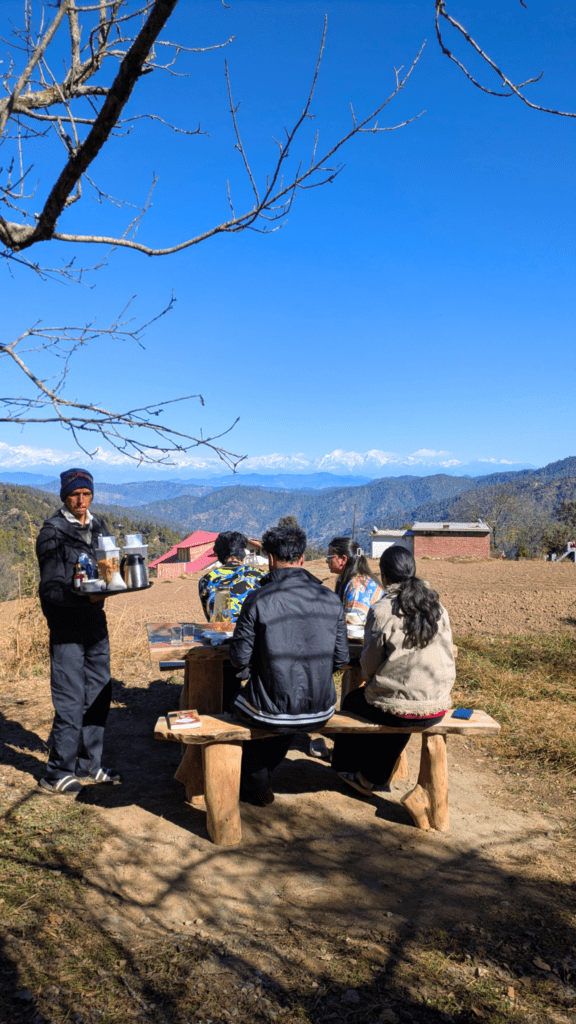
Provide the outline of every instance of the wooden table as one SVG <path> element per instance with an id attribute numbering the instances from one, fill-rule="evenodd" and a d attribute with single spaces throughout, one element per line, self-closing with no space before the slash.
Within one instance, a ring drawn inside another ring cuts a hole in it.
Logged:
<path id="1" fill-rule="evenodd" d="M 150 656 L 152 661 L 185 661 L 184 678 L 179 707 L 184 710 L 195 710 L 201 715 L 216 715 L 222 713 L 223 699 L 223 664 L 229 658 L 228 643 L 214 647 L 195 638 L 191 643 L 177 645 L 169 643 L 150 644 Z M 186 786 L 187 800 L 195 806 L 203 806 L 204 783 L 201 748 L 195 745 L 186 744 L 183 749 L 183 757 L 174 777 Z M 350 691 L 363 684 L 362 672 L 357 664 L 346 667 L 343 678 L 342 699 Z M 349 645 L 351 657 L 356 661 L 362 652 L 363 642 L 350 641 Z M 189 624 L 197 629 L 198 633 L 211 628 L 209 623 L 199 624 Z M 397 771 L 394 778 L 405 777 Z"/>
<path id="2" fill-rule="evenodd" d="M 215 647 L 199 639 L 199 632 L 210 629 L 210 623 L 188 624 L 195 627 L 195 637 L 192 641 L 180 644 L 156 643 L 149 645 L 151 660 L 167 662 L 184 660 L 184 680 L 180 696 L 179 707 L 184 710 L 195 710 L 202 715 L 221 714 L 223 702 L 223 664 L 229 659 L 228 642 Z M 201 747 L 185 745 L 183 749 L 183 757 L 174 777 L 185 786 L 188 801 L 195 806 L 204 807 L 204 790 Z"/>

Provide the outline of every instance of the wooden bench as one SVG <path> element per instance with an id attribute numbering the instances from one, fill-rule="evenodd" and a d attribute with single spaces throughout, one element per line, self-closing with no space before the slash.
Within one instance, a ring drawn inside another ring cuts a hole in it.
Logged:
<path id="1" fill-rule="evenodd" d="M 188 732 L 179 733 L 171 730 L 164 715 L 158 720 L 154 732 L 154 739 L 173 741 L 185 745 L 190 770 L 186 779 L 176 774 L 186 784 L 189 800 L 203 793 L 207 815 L 208 835 L 217 846 L 234 846 L 242 841 L 239 803 L 240 775 L 243 740 L 266 738 L 274 733 L 235 722 L 229 715 L 201 715 L 202 727 Z M 308 730 L 315 735 L 351 734 L 416 733 L 422 734 L 422 748 L 419 775 L 415 788 L 404 796 L 401 801 L 419 829 L 447 831 L 449 827 L 448 778 L 446 755 L 446 738 L 447 734 L 497 736 L 501 726 L 483 711 L 475 711 L 469 720 L 455 719 L 448 714 L 437 723 L 426 728 L 405 725 L 400 727 L 380 726 L 350 714 L 337 712 L 322 729 Z"/>

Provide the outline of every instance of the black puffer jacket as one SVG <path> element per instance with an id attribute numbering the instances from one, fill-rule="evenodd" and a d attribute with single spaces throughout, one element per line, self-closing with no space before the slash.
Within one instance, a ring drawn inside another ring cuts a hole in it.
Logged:
<path id="1" fill-rule="evenodd" d="M 273 570 L 263 578 L 261 587 L 248 595 L 243 604 L 230 646 L 230 659 L 237 668 L 244 669 L 251 663 L 250 679 L 235 703 L 235 709 L 262 724 L 289 729 L 307 728 L 327 719 L 334 711 L 336 700 L 332 672 L 349 662 L 349 652 L 344 612 L 340 599 L 303 568 L 283 568 Z"/>
<path id="2" fill-rule="evenodd" d="M 40 581 L 39 592 L 42 610 L 48 621 L 49 626 L 74 617 L 100 619 L 104 616 L 102 602 L 92 603 L 88 595 L 81 595 L 73 592 L 73 579 L 76 564 L 81 553 L 87 553 L 94 561 L 97 536 L 106 532 L 103 521 L 93 514 L 90 527 L 71 524 L 60 510 L 44 522 L 36 541 L 36 552 L 40 568 Z"/>

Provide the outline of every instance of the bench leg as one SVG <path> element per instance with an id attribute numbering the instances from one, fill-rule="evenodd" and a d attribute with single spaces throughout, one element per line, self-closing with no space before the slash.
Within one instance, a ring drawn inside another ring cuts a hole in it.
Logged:
<path id="1" fill-rule="evenodd" d="M 239 805 L 240 775 L 243 742 L 229 742 L 208 744 L 202 747 L 202 756 L 204 771 L 208 834 L 215 844 L 221 846 L 234 846 L 242 841 L 241 822 Z"/>
<path id="2" fill-rule="evenodd" d="M 424 830 L 435 829 L 439 831 L 449 831 L 448 780 L 446 753 L 446 737 L 442 735 L 431 735 L 423 734 L 421 760 L 418 782 L 415 788 L 400 800 L 412 817 L 417 827 Z"/>
<path id="3" fill-rule="evenodd" d="M 213 661 L 198 659 L 194 660 L 188 659 L 185 666 L 185 676 L 180 698 L 180 710 L 197 710 L 199 714 L 220 714 L 222 710 L 223 676 L 223 663 L 221 659 Z"/>

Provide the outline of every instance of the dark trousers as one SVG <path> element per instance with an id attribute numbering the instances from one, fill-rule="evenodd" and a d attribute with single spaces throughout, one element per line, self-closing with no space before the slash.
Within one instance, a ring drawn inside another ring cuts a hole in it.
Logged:
<path id="1" fill-rule="evenodd" d="M 223 677 L 223 704 L 222 708 L 223 712 L 232 712 L 232 707 L 241 688 L 241 681 L 237 677 L 237 671 L 236 667 L 232 665 L 229 659 L 224 659 L 222 663 Z"/>
<path id="2" fill-rule="evenodd" d="M 241 768 L 241 793 L 250 798 L 258 798 L 264 795 L 271 785 L 273 770 L 279 765 L 286 755 L 298 731 L 283 731 L 274 736 L 259 740 L 244 741 Z M 317 728 L 323 727 L 327 720 L 317 724 Z M 251 722 L 250 724 L 259 725 L 259 723 Z M 249 719 L 243 718 L 245 722 Z"/>
<path id="3" fill-rule="evenodd" d="M 109 639 L 98 630 L 96 634 L 80 636 L 81 642 L 55 642 L 64 639 L 60 630 L 50 631 L 51 691 L 55 714 L 50 740 L 50 751 L 46 779 L 54 781 L 77 770 L 96 771 L 101 767 L 105 725 L 110 706 L 111 692 Z"/>
<path id="4" fill-rule="evenodd" d="M 388 783 L 392 774 L 396 761 L 408 743 L 411 734 L 393 734 L 336 736 L 332 758 L 332 766 L 335 771 L 353 773 L 360 772 L 366 780 L 378 786 Z M 365 695 L 365 687 L 361 687 L 348 693 L 344 700 L 341 710 L 350 712 L 368 720 L 382 725 L 399 726 L 403 725 L 403 720 L 397 716 L 378 708 L 367 701 Z M 405 724 L 425 726 L 438 722 L 438 717 L 432 718 L 412 718 Z"/>

